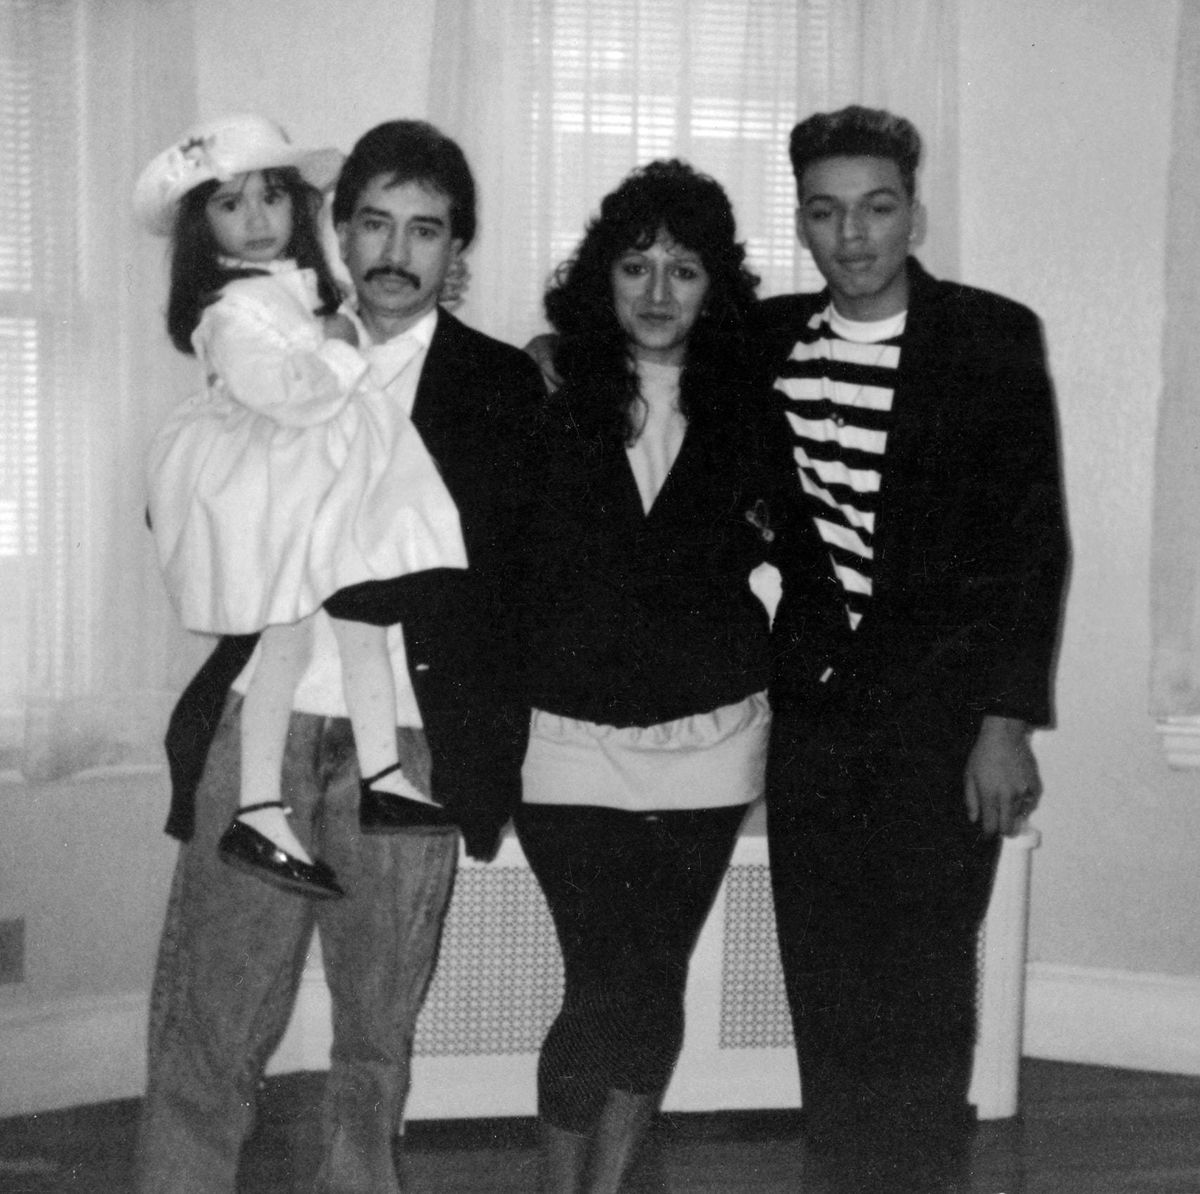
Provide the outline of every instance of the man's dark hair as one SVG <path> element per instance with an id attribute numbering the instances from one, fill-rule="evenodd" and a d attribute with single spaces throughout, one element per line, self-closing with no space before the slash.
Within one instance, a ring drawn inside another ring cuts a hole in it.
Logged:
<path id="1" fill-rule="evenodd" d="M 883 110 L 853 105 L 831 113 L 818 113 L 795 125 L 790 136 L 789 151 L 792 167 L 798 190 L 805 169 L 813 163 L 830 157 L 863 156 L 886 158 L 896 163 L 909 200 L 914 199 L 916 191 L 916 175 L 921 153 L 921 138 L 915 126 L 908 120 Z"/>
<path id="2" fill-rule="evenodd" d="M 374 178 L 385 174 L 389 186 L 415 182 L 445 194 L 450 200 L 451 236 L 462 241 L 464 249 L 473 240 L 476 230 L 476 192 L 474 180 L 461 148 L 431 124 L 415 120 L 395 120 L 378 125 L 360 138 L 343 165 L 334 196 L 332 212 L 335 225 L 349 221 L 362 193 Z"/>

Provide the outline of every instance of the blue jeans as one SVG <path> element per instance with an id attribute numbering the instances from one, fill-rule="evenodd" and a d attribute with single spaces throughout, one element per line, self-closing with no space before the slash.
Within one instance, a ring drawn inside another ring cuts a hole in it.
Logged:
<path id="1" fill-rule="evenodd" d="M 458 837 L 454 831 L 422 835 L 363 836 L 358 830 L 358 769 L 348 720 L 293 713 L 284 761 L 283 789 L 299 839 L 334 868 L 348 895 L 338 901 L 310 901 L 232 869 L 217 856 L 217 840 L 236 810 L 239 783 L 241 698 L 229 697 L 197 793 L 195 836 L 182 846 L 170 895 L 151 1000 L 148 1083 L 139 1134 L 137 1190 L 142 1194 L 234 1194 L 240 1150 L 253 1124 L 255 1088 L 288 1023 L 314 927 L 318 926 L 332 1005 L 333 1046 L 322 1111 L 322 1160 L 313 1189 L 321 1194 L 393 1194 L 399 1190 L 391 1152 L 409 1087 L 411 1046 L 417 1017 L 432 973 L 457 861 Z M 428 792 L 429 754 L 421 730 L 398 729 L 400 760 L 410 778 Z"/>

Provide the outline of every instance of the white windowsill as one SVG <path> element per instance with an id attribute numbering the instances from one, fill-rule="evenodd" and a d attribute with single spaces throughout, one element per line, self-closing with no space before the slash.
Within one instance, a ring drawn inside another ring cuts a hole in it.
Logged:
<path id="1" fill-rule="evenodd" d="M 54 784 L 81 784 L 96 780 L 112 780 L 161 773 L 165 775 L 167 769 L 165 763 L 122 763 L 91 768 L 52 780 L 43 780 L 31 781 L 16 769 L 0 770 L 0 786 L 48 786 Z"/>
<path id="2" fill-rule="evenodd" d="M 1177 770 L 1187 770 L 1200 769 L 1200 717 L 1171 717 L 1159 719 L 1156 728 L 1170 768 Z"/>

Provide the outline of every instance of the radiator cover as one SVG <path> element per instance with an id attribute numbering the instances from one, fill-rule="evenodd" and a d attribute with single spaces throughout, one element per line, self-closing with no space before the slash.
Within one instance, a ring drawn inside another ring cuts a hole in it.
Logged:
<path id="1" fill-rule="evenodd" d="M 446 923 L 438 965 L 415 1037 L 412 1089 L 406 1116 L 411 1119 L 535 1114 L 536 1053 L 560 1001 L 562 974 L 556 938 L 543 898 L 514 837 L 509 835 L 490 865 L 463 859 Z M 683 1053 L 663 1103 L 666 1110 L 694 1111 L 796 1107 L 801 1099 L 776 942 L 762 817 L 751 814 L 693 956 L 687 996 L 687 1029 Z M 1028 829 L 1004 843 L 991 905 L 979 942 L 979 1028 L 971 1095 L 982 1119 L 1004 1118 L 1016 1114 L 1022 1024 L 1030 862 L 1039 835 Z M 328 1001 L 317 948 L 313 948 L 297 1012 L 271 1069 L 326 1068 L 330 1043 Z"/>

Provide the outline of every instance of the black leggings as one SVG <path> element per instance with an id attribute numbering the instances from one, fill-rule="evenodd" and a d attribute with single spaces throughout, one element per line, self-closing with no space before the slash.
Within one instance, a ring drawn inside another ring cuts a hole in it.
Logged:
<path id="1" fill-rule="evenodd" d="M 546 897 L 563 953 L 565 980 L 564 1002 L 543 1044 L 538 1069 L 539 1116 L 555 1126 L 586 1134 L 592 1127 L 609 1090 L 651 1095 L 666 1088 L 683 1043 L 685 991 L 689 958 L 726 869 L 746 807 L 640 814 L 586 806 L 523 805 L 515 818 L 519 841 Z"/>

